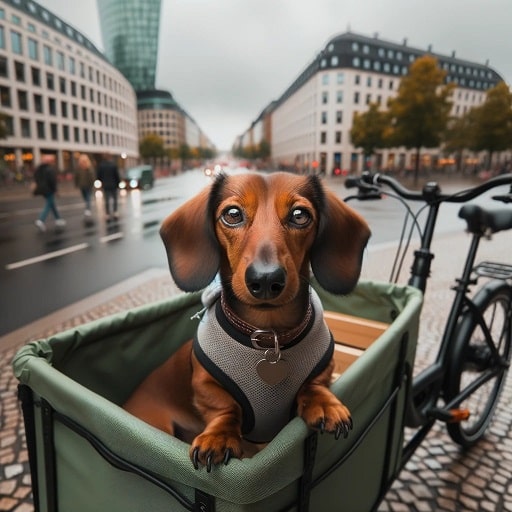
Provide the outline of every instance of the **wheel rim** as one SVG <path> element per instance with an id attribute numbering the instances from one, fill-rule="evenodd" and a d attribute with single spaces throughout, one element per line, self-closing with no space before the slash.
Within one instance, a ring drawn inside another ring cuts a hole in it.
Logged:
<path id="1" fill-rule="evenodd" d="M 476 326 L 464 353 L 462 369 L 460 376 L 460 391 L 462 391 L 477 380 L 482 378 L 498 364 L 503 369 L 479 387 L 459 406 L 469 410 L 471 414 L 469 419 L 459 425 L 467 438 L 478 437 L 490 421 L 506 373 L 506 368 L 510 353 L 510 318 L 508 310 L 510 303 L 508 297 L 499 297 L 487 307 L 484 313 L 484 318 L 492 337 L 495 341 L 498 357 L 494 355 L 485 340 L 485 336 L 481 326 Z"/>

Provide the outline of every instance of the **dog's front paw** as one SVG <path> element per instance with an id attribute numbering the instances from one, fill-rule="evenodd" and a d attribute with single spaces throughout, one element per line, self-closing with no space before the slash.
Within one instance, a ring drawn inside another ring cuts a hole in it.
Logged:
<path id="1" fill-rule="evenodd" d="M 345 439 L 349 432 L 353 427 L 353 423 L 350 412 L 332 393 L 328 392 L 322 396 L 310 397 L 300 403 L 298 413 L 309 427 L 322 433 L 326 432 L 335 434 L 335 439 L 339 439 L 342 434 Z"/>
<path id="2" fill-rule="evenodd" d="M 229 433 L 222 433 L 216 434 L 202 433 L 194 439 L 190 449 L 190 457 L 195 469 L 199 469 L 200 465 L 206 466 L 207 472 L 211 471 L 213 465 L 217 465 L 222 463 L 226 465 L 231 458 L 241 458 L 242 454 L 242 445 L 240 437 Z"/>

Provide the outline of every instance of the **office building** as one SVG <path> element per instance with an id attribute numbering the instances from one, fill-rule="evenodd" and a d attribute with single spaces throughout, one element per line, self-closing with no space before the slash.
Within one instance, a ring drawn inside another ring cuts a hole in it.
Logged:
<path id="1" fill-rule="evenodd" d="M 287 169 L 322 172 L 329 174 L 341 169 L 353 172 L 361 170 L 364 165 L 362 151 L 351 144 L 350 135 L 354 113 L 366 111 L 370 102 L 376 102 L 386 107 L 388 99 L 397 94 L 401 78 L 408 73 L 409 65 L 416 59 L 426 54 L 436 57 L 440 66 L 447 72 L 446 81 L 455 83 L 456 87 L 452 97 L 452 115 L 459 116 L 483 102 L 487 91 L 503 78 L 487 64 L 472 62 L 456 57 L 455 53 L 444 55 L 434 53 L 431 47 L 425 50 L 410 47 L 405 39 L 402 44 L 384 41 L 377 37 L 368 37 L 348 32 L 332 38 L 312 61 L 277 100 L 264 109 L 248 130 L 239 137 L 234 146 L 243 147 L 259 144 L 263 138 L 271 144 L 271 153 L 274 166 Z M 373 164 L 380 169 L 402 169 L 406 167 L 414 167 L 415 151 L 402 148 L 393 148 L 378 151 Z M 440 150 L 435 148 L 422 151 L 422 165 L 437 165 L 441 159 Z"/>
<path id="2" fill-rule="evenodd" d="M 136 91 L 155 90 L 155 83 L 158 49 L 159 27 L 161 4 L 161 0 L 98 0 L 97 4 L 100 17 L 100 27 L 106 56 L 110 61 L 129 81 Z"/>
<path id="3" fill-rule="evenodd" d="M 94 157 L 104 151 L 131 159 L 138 158 L 137 112 L 135 92 L 128 81 L 85 36 L 48 10 L 32 0 L 5 0 L 0 2 L 0 111 L 5 115 L 8 137 L 0 140 L 0 152 L 3 163 L 2 170 L 30 172 L 39 161 L 41 153 L 54 153 L 56 157 L 59 170 L 73 170 L 79 152 L 85 152 Z"/>

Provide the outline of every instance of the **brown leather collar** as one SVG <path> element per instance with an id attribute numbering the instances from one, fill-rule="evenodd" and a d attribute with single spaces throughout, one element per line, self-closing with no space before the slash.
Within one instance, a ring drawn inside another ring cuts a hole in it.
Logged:
<path id="1" fill-rule="evenodd" d="M 313 312 L 314 311 L 310 300 L 307 310 L 301 323 L 287 332 L 276 332 L 270 329 L 261 329 L 250 324 L 239 318 L 228 305 L 222 293 L 221 295 L 221 306 L 224 313 L 230 324 L 240 332 L 251 337 L 254 333 L 258 333 L 257 342 L 265 347 L 273 347 L 275 342 L 276 336 L 280 347 L 281 347 L 293 341 L 300 336 L 310 323 Z"/>

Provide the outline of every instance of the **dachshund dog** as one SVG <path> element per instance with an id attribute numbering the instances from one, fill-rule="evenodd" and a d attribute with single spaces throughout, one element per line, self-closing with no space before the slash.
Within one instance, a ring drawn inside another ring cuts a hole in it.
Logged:
<path id="1" fill-rule="evenodd" d="M 350 412 L 329 389 L 333 365 L 333 340 L 323 319 L 321 305 L 310 284 L 311 271 L 323 288 L 335 294 L 348 294 L 359 279 L 363 251 L 370 235 L 368 224 L 314 176 L 302 176 L 286 173 L 268 174 L 220 175 L 210 186 L 185 203 L 163 221 L 160 232 L 166 249 L 171 273 L 177 285 L 184 291 L 201 291 L 219 275 L 220 285 L 207 304 L 208 308 L 198 327 L 198 333 L 144 380 L 125 404 L 125 409 L 155 427 L 184 439 L 187 432 L 191 441 L 190 456 L 195 467 L 206 466 L 207 470 L 234 457 L 248 456 L 247 442 L 266 443 L 297 413 L 311 429 L 346 436 L 352 427 Z"/>

